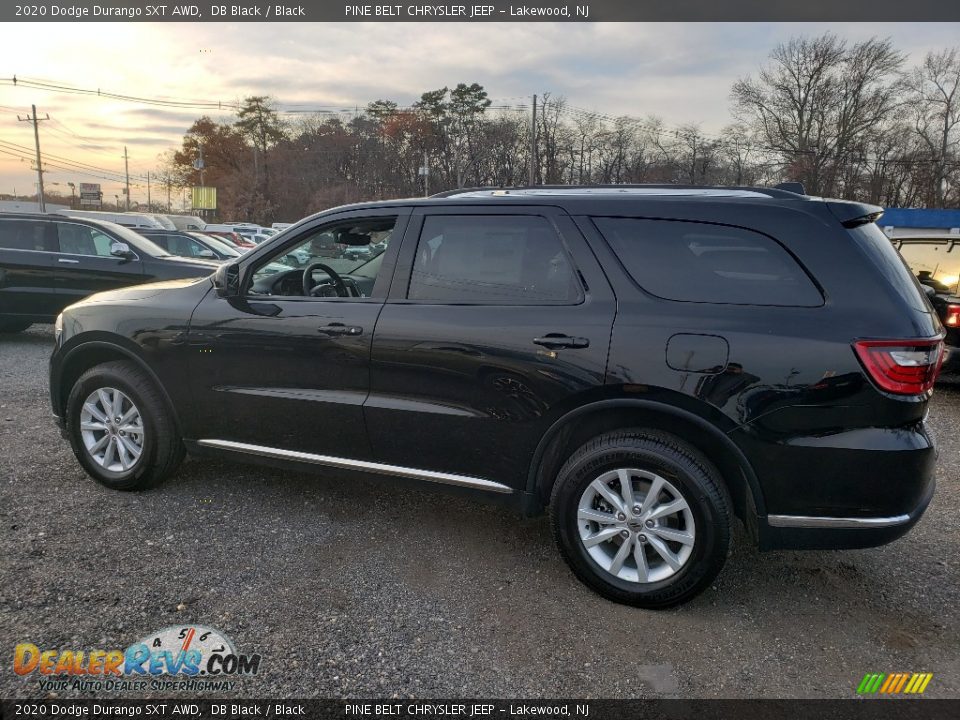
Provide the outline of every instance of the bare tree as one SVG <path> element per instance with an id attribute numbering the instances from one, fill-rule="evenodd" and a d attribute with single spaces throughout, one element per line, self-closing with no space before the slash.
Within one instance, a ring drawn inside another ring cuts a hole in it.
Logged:
<path id="1" fill-rule="evenodd" d="M 948 182 L 956 167 L 956 161 L 960 147 L 960 50 L 954 48 L 927 54 L 921 66 L 912 70 L 905 78 L 909 89 L 909 105 L 913 114 L 914 130 L 929 155 L 933 168 L 931 195 L 934 203 L 941 208 L 944 204 Z"/>
<path id="2" fill-rule="evenodd" d="M 771 62 L 760 71 L 756 79 L 748 76 L 735 82 L 732 93 L 736 118 L 754 127 L 758 139 L 779 155 L 786 171 L 815 194 L 828 194 L 834 191 L 839 167 L 853 154 L 861 153 L 859 142 L 863 135 L 881 124 L 896 102 L 896 84 L 892 81 L 903 62 L 903 55 L 894 49 L 890 40 L 873 38 L 851 46 L 831 33 L 814 38 L 794 38 L 775 47 L 770 57 Z"/>

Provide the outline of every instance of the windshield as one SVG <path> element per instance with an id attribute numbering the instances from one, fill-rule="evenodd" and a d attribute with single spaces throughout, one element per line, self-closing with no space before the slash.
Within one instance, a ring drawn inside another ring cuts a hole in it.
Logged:
<path id="1" fill-rule="evenodd" d="M 202 233 L 188 233 L 201 240 L 217 251 L 230 257 L 239 257 L 240 253 L 233 247 L 216 237 Z"/>

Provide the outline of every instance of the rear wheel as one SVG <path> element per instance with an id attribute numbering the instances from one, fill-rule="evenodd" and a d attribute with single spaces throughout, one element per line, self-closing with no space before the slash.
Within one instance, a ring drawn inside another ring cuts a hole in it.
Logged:
<path id="1" fill-rule="evenodd" d="M 28 321 L 0 319 L 0 333 L 15 333 L 23 331 L 30 327 L 33 323 Z"/>
<path id="2" fill-rule="evenodd" d="M 131 363 L 115 361 L 96 366 L 82 374 L 70 392 L 67 404 L 67 426 L 72 448 L 78 460 L 89 475 L 109 488 L 120 490 L 142 490 L 158 484 L 177 468 L 184 456 L 184 448 L 171 412 L 155 383 L 145 372 Z"/>
<path id="3" fill-rule="evenodd" d="M 604 434 L 585 444 L 571 456 L 560 472 L 552 493 L 551 514 L 555 536 L 562 553 L 577 577 L 608 599 L 641 607 L 662 608 L 685 602 L 703 590 L 722 568 L 727 554 L 732 513 L 730 499 L 716 469 L 701 453 L 675 436 L 646 429 Z"/>

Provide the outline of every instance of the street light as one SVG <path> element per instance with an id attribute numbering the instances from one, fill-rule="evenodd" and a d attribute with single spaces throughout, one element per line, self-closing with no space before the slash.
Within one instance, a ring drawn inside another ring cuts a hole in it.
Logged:
<path id="1" fill-rule="evenodd" d="M 120 198 L 119 194 L 115 194 L 116 206 L 118 212 L 122 211 L 121 210 L 120 202 Z"/>
<path id="2" fill-rule="evenodd" d="M 67 184 L 71 189 L 71 209 L 75 209 L 76 185 L 72 182 L 68 182 Z"/>

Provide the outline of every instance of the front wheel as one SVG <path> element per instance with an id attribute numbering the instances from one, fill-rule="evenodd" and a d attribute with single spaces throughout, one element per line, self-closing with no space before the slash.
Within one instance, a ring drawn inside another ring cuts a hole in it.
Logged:
<path id="1" fill-rule="evenodd" d="M 551 498 L 551 516 L 555 537 L 563 555 L 575 574 L 587 585 L 610 600 L 645 608 L 662 608 L 683 603 L 701 592 L 721 570 L 727 556 L 732 515 L 730 498 L 716 468 L 694 448 L 674 436 L 655 431 L 635 430 L 603 434 L 585 444 L 568 459 L 558 476 Z"/>
<path id="2" fill-rule="evenodd" d="M 68 398 L 66 412 L 68 433 L 74 454 L 87 473 L 105 486 L 119 490 L 142 490 L 158 484 L 177 468 L 185 455 L 184 447 L 171 412 L 155 382 L 142 370 L 129 362 L 113 361 L 93 367 L 81 375 L 74 385 Z"/>

